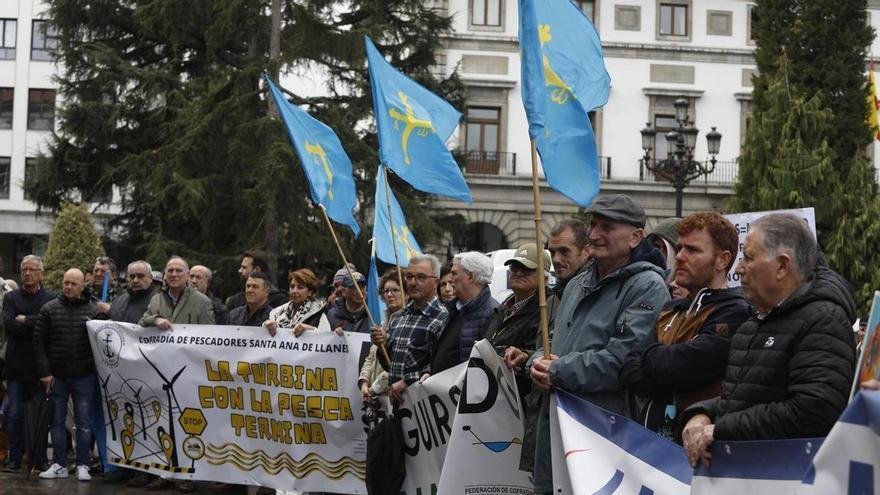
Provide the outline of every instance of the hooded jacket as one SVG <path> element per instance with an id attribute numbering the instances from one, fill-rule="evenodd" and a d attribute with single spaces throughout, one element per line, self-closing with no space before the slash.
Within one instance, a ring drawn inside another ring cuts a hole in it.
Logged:
<path id="1" fill-rule="evenodd" d="M 96 316 L 97 306 L 86 289 L 78 299 L 69 299 L 62 294 L 45 304 L 41 309 L 36 324 L 33 337 L 36 368 L 39 378 L 52 375 L 59 378 L 69 378 L 87 376 L 95 370 L 86 322 Z"/>
<path id="2" fill-rule="evenodd" d="M 681 412 L 696 402 L 718 396 L 721 389 L 721 381 L 726 367 L 731 335 L 750 317 L 751 309 L 740 288 L 708 289 L 703 288 L 691 299 L 680 299 L 668 302 L 660 314 L 655 330 L 644 337 L 625 358 L 619 377 L 622 386 L 649 400 L 642 409 L 638 419 L 642 425 L 677 443 L 681 443 Z"/>
<path id="3" fill-rule="evenodd" d="M 353 313 L 348 310 L 344 300 L 340 299 L 328 309 L 326 316 L 330 325 L 331 329 L 342 327 L 343 331 L 355 333 L 370 333 L 371 326 L 365 303 L 360 311 Z"/>
<path id="4" fill-rule="evenodd" d="M 683 422 L 698 413 L 707 414 L 715 425 L 714 440 L 747 440 L 819 437 L 827 435 L 847 404 L 856 361 L 855 343 L 851 327 L 856 315 L 856 306 L 848 283 L 839 275 L 820 262 L 810 278 L 784 301 L 765 315 L 755 314 L 741 326 L 732 339 L 720 397 L 695 404 L 684 413 Z"/>
<path id="5" fill-rule="evenodd" d="M 625 357 L 638 341 L 654 329 L 657 314 L 670 297 L 664 279 L 665 262 L 658 250 L 644 240 L 632 251 L 630 263 L 599 279 L 596 261 L 591 261 L 585 270 L 568 283 L 556 313 L 551 352 L 559 356 L 550 366 L 550 378 L 552 385 L 589 401 L 614 413 L 629 415 L 630 402 L 627 393 L 618 380 L 619 371 Z M 549 420 L 550 394 L 543 392 L 537 426 L 537 445 L 535 457 L 535 492 L 552 492 L 552 472 L 550 451 Z M 539 346 L 527 366 L 536 358 L 543 356 L 543 349 Z"/>

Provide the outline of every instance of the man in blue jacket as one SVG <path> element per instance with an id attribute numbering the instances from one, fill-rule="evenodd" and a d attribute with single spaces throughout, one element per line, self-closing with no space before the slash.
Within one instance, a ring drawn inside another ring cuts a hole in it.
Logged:
<path id="1" fill-rule="evenodd" d="M 430 373 L 436 374 L 468 360 L 474 343 L 483 338 L 487 329 L 497 303 L 492 297 L 489 287 L 493 272 L 492 259 L 481 253 L 472 251 L 455 255 L 451 271 L 454 288 L 455 299 L 445 304 L 449 314 L 448 322 L 439 335 L 431 335 L 433 351 L 430 360 Z"/>
<path id="2" fill-rule="evenodd" d="M 589 233 L 591 260 L 586 269 L 571 280 L 566 287 L 556 314 L 553 332 L 552 354 L 546 359 L 542 348 L 538 348 L 528 364 L 534 385 L 545 392 L 542 397 L 537 426 L 534 478 L 535 494 L 548 494 L 553 492 L 550 441 L 549 407 L 554 407 L 550 390 L 559 389 L 577 396 L 617 414 L 628 415 L 633 407 L 626 392 L 618 381 L 619 370 L 625 357 L 638 341 L 653 329 L 656 316 L 669 297 L 664 278 L 665 263 L 660 252 L 644 239 L 645 213 L 643 208 L 626 195 L 613 195 L 599 198 L 585 211 L 592 214 Z"/>

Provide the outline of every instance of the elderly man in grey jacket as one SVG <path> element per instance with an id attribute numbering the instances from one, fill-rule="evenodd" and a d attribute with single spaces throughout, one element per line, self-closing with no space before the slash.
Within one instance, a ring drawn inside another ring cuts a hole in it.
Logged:
<path id="1" fill-rule="evenodd" d="M 548 494 L 553 492 L 550 442 L 549 407 L 553 407 L 550 391 L 559 389 L 587 400 L 612 412 L 627 415 L 630 408 L 627 392 L 619 385 L 618 374 L 625 356 L 640 339 L 652 330 L 657 315 L 669 296 L 664 279 L 665 262 L 658 250 L 644 240 L 645 213 L 643 208 L 626 195 L 613 195 L 597 199 L 586 211 L 592 214 L 589 233 L 592 260 L 585 269 L 567 284 L 557 311 L 553 330 L 552 353 L 547 360 L 541 347 L 534 354 L 528 364 L 534 386 L 544 390 L 538 417 L 534 472 L 535 494 Z"/>

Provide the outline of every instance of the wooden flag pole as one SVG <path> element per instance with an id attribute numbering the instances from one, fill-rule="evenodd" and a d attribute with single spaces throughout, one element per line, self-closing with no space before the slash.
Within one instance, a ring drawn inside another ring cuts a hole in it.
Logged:
<path id="1" fill-rule="evenodd" d="M 320 209 L 341 257 L 345 268 L 359 295 L 362 298 L 364 306 L 372 327 L 372 326 L 376 326 L 376 321 L 370 311 L 365 295 L 353 275 L 353 273 L 342 248 L 325 208 L 322 204 L 318 204 Z M 391 360 L 386 347 L 382 344 L 379 348 L 386 360 L 390 363 Z"/>
<path id="2" fill-rule="evenodd" d="M 406 295 L 406 291 L 403 282 L 402 268 L 399 262 L 397 244 L 393 226 L 393 218 L 390 199 L 390 186 L 388 180 L 387 167 L 381 166 L 384 177 L 385 189 L 386 205 L 388 212 L 388 217 L 391 231 L 390 234 L 392 240 L 395 262 L 402 303 L 405 307 L 407 302 Z"/>
<path id="3" fill-rule="evenodd" d="M 535 217 L 535 239 L 537 255 L 537 269 L 539 276 L 538 295 L 539 299 L 540 325 L 544 359 L 549 359 L 551 353 L 548 326 L 546 295 L 544 276 L 545 271 L 544 262 L 544 253 L 541 226 L 542 226 L 540 192 L 539 187 L 536 140 L 533 138 L 531 141 L 531 155 L 533 196 Z"/>

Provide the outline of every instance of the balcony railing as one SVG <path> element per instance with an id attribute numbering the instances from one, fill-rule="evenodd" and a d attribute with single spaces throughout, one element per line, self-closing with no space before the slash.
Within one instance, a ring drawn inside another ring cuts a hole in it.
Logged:
<path id="1" fill-rule="evenodd" d="M 516 153 L 493 151 L 470 150 L 465 152 L 464 160 L 465 164 L 464 169 L 466 173 L 473 174 L 504 175 L 516 175 Z"/>
<path id="2" fill-rule="evenodd" d="M 732 184 L 736 182 L 738 170 L 738 163 L 735 159 L 730 161 L 717 161 L 713 172 L 707 175 L 701 176 L 691 181 L 691 184 Z M 669 180 L 664 177 L 656 174 L 652 171 L 645 167 L 644 160 L 639 160 L 639 180 L 646 182 L 665 182 Z"/>
<path id="3" fill-rule="evenodd" d="M 474 150 L 456 153 L 459 162 L 464 164 L 463 169 L 466 174 L 511 175 L 516 175 L 518 171 L 527 174 L 530 169 L 530 163 L 520 164 L 521 170 L 517 170 L 517 154 L 510 152 L 490 152 Z M 611 179 L 611 157 L 599 156 L 599 163 L 600 174 L 602 179 Z"/>

